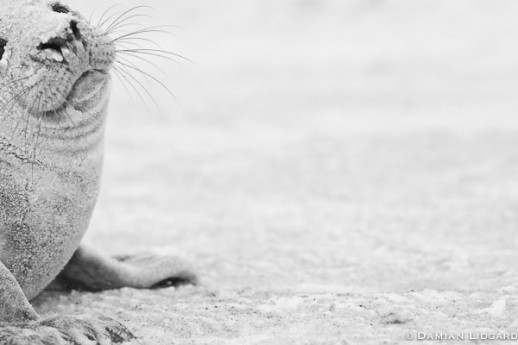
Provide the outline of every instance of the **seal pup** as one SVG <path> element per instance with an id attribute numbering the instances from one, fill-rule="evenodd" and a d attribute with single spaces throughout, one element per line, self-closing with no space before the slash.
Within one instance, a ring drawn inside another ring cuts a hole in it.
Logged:
<path id="1" fill-rule="evenodd" d="M 116 59 L 116 48 L 108 33 L 92 25 L 77 12 L 60 3 L 37 0 L 19 0 L 12 5 L 3 5 L 0 14 L 0 344 L 107 344 L 120 343 L 132 338 L 132 333 L 120 323 L 107 317 L 94 315 L 60 316 L 44 319 L 37 314 L 29 302 L 59 275 L 59 280 L 91 290 L 100 290 L 124 287 L 149 288 L 176 282 L 196 282 L 196 276 L 187 264 L 170 256 L 139 255 L 111 258 L 79 243 L 87 228 L 98 194 L 103 156 L 103 135 L 110 88 L 110 70 Z"/>

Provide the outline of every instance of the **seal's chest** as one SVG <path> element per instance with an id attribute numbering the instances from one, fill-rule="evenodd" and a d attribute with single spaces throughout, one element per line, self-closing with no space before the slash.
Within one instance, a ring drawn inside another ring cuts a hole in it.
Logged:
<path id="1" fill-rule="evenodd" d="M 10 169 L 4 166 L 0 171 L 1 176 L 0 191 L 0 220 L 3 224 L 2 233 L 12 233 L 9 237 L 11 241 L 10 245 L 22 246 L 25 244 L 16 242 L 21 238 L 16 232 L 23 228 L 26 237 L 33 237 L 36 244 L 42 245 L 46 242 L 52 242 L 57 237 L 64 245 L 70 237 L 73 242 L 80 238 L 86 229 L 89 219 L 94 208 L 98 190 L 98 180 L 87 178 L 82 174 L 76 172 L 72 173 L 62 173 L 40 168 L 28 169 L 23 173 L 14 167 Z"/>
<path id="2" fill-rule="evenodd" d="M 25 281 L 33 283 L 27 285 L 44 287 L 52 276 L 58 273 L 66 263 L 77 248 L 86 229 L 95 204 L 96 189 L 88 194 L 81 194 L 85 187 L 79 181 L 75 185 L 68 180 L 61 179 L 55 174 L 41 174 L 36 174 L 31 184 L 18 179 L 9 178 L 9 174 L 4 174 L 0 188 L 0 259 L 11 271 L 23 287 Z"/>

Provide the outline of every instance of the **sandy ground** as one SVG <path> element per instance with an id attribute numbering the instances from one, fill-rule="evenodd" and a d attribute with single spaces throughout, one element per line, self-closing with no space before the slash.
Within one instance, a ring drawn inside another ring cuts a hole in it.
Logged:
<path id="1" fill-rule="evenodd" d="M 175 38 L 155 36 L 167 48 L 181 53 L 196 62 L 175 66 L 164 62 L 167 82 L 177 96 L 178 104 L 157 87 L 152 87 L 160 112 L 148 101 L 149 110 L 116 83 L 107 138 L 107 157 L 103 191 L 87 240 L 111 254 L 151 249 L 163 253 L 180 251 L 198 265 L 202 285 L 152 291 L 123 290 L 100 293 L 43 294 L 35 303 L 41 314 L 101 312 L 124 321 L 140 336 L 142 344 L 412 344 L 421 333 L 471 333 L 471 338 L 518 332 L 518 103 L 516 93 L 518 82 L 518 3 L 512 1 L 412 0 L 338 2 L 329 0 L 235 1 L 153 1 L 158 21 L 180 25 Z M 71 3 L 84 10 L 110 7 L 97 0 L 84 5 L 78 0 Z M 459 343 L 486 343 L 471 339 Z"/>

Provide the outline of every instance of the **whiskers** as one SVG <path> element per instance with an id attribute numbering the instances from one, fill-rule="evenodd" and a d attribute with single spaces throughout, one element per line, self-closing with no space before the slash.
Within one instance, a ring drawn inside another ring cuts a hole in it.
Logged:
<path id="1" fill-rule="evenodd" d="M 11 115 L 13 111 L 15 106 L 19 103 L 20 97 L 24 96 L 30 92 L 33 86 L 25 86 L 18 90 L 16 88 L 17 84 L 26 80 L 30 78 L 27 76 L 5 82 L 2 84 L 0 84 L 0 95 L 2 96 L 0 99 L 0 121 Z M 21 122 L 21 118 L 18 118 L 15 125 L 12 127 L 10 137 L 11 135 L 11 141 L 17 130 Z"/>
<path id="2" fill-rule="evenodd" d="M 31 111 L 38 110 L 42 102 L 42 98 L 39 92 L 39 87 L 31 84 L 23 86 L 31 76 L 25 76 L 0 84 L 0 111 L 0 122 L 9 123 L 8 132 L 2 133 L 10 144 L 10 151 L 19 159 L 24 161 L 30 165 L 31 169 L 31 184 L 34 179 L 34 166 L 43 164 L 37 160 L 37 151 L 41 129 L 42 113 L 35 123 L 31 118 Z M 34 89 L 38 89 L 30 101 L 25 100 L 26 105 L 21 104 L 21 98 L 30 94 Z M 4 120 L 8 116 L 12 120 Z M 20 85 L 19 89 L 16 87 Z"/>
<path id="3" fill-rule="evenodd" d="M 70 99 L 66 96 L 62 107 L 53 109 L 56 102 L 55 81 L 46 78 L 45 72 L 26 73 L 24 77 L 6 76 L 0 82 L 0 123 L 9 124 L 0 128 L 0 137 L 5 137 L 6 141 L 14 144 L 23 155 L 23 160 L 35 162 L 46 154 L 50 145 L 59 145 L 52 141 L 56 138 L 64 138 L 66 133 L 80 133 L 84 125 L 96 128 L 93 118 L 83 117 L 65 110 L 76 105 L 75 99 Z M 149 6 L 136 6 L 122 11 L 114 6 L 104 12 L 92 27 L 96 26 L 102 30 L 102 36 L 114 45 L 116 56 L 113 66 L 111 76 L 117 79 L 131 98 L 138 97 L 147 108 L 150 100 L 160 113 L 160 109 L 157 99 L 157 92 L 152 91 L 150 84 L 158 87 L 176 102 L 178 102 L 166 78 L 164 63 L 180 64 L 192 61 L 181 55 L 162 48 L 156 39 L 157 35 L 175 36 L 172 31 L 178 27 L 170 25 L 159 25 L 144 27 L 135 22 L 148 16 Z M 104 106 L 92 107 L 92 111 L 100 111 Z"/>
<path id="4" fill-rule="evenodd" d="M 112 37 L 111 41 L 116 47 L 116 56 L 112 72 L 132 99 L 136 94 L 146 107 L 150 99 L 158 111 L 161 111 L 156 98 L 149 89 L 148 84 L 154 84 L 163 90 L 178 104 L 177 98 L 164 80 L 165 72 L 160 66 L 164 61 L 179 64 L 183 62 L 193 63 L 191 60 L 177 53 L 163 49 L 153 38 L 159 35 L 176 36 L 170 31 L 179 28 L 173 25 L 160 25 L 145 27 L 135 22 L 141 18 L 150 18 L 146 12 L 153 9 L 149 6 L 137 6 L 124 10 L 117 10 L 117 6 L 112 6 L 105 11 L 98 20 L 96 26 L 103 30 L 106 36 Z"/>

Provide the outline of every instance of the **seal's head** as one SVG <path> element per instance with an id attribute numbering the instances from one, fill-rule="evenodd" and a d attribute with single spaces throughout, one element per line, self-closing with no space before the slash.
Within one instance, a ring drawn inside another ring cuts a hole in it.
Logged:
<path id="1" fill-rule="evenodd" d="M 105 33 L 94 27 L 78 13 L 58 2 L 35 0 L 21 0 L 0 12 L 0 95 L 5 112 L 5 107 L 20 105 L 26 112 L 40 120 L 55 122 L 65 119 L 66 112 L 71 109 L 81 111 L 95 103 L 99 103 L 99 99 L 107 97 L 109 78 L 108 72 L 114 60 L 115 49 L 111 40 Z"/>

